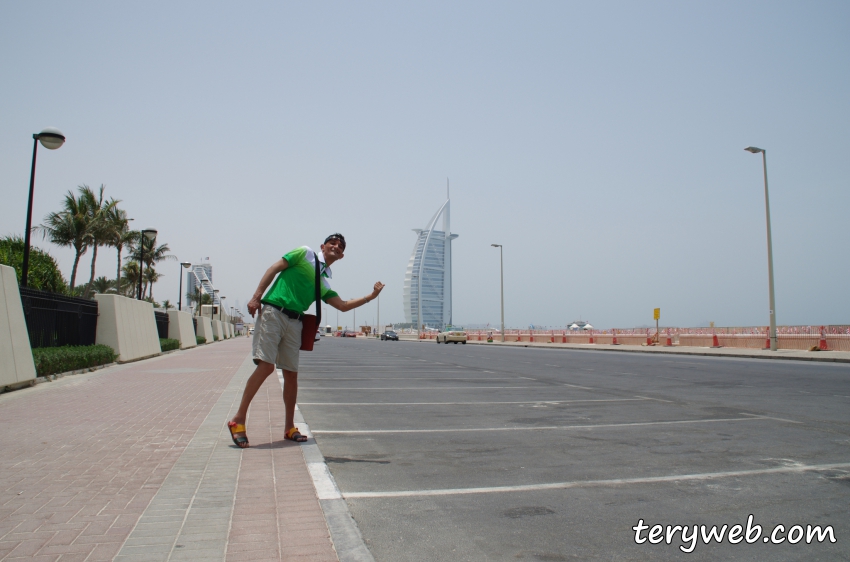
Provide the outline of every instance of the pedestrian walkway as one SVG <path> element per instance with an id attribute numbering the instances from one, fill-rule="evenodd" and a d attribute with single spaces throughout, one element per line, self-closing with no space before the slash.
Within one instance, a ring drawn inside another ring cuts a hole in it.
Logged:
<path id="1" fill-rule="evenodd" d="M 283 439 L 284 413 L 279 380 L 269 377 L 252 404 L 248 426 L 251 448 L 242 451 L 233 445 L 225 424 L 237 407 L 245 380 L 253 369 L 248 338 L 239 338 L 130 364 L 120 365 L 0 395 L 0 448 L 0 560 L 76 561 L 259 560 L 338 561 L 300 446 Z"/>

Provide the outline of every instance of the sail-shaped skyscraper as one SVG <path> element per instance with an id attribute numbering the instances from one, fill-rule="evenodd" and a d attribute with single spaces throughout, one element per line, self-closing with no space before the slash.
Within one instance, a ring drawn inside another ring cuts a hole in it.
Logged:
<path id="1" fill-rule="evenodd" d="M 450 232 L 450 200 L 447 188 L 447 199 L 428 223 L 425 229 L 413 229 L 417 234 L 417 239 L 409 261 L 404 281 L 403 296 L 406 321 L 419 327 L 424 326 L 437 329 L 441 329 L 452 323 L 452 276 L 451 241 L 459 236 Z"/>

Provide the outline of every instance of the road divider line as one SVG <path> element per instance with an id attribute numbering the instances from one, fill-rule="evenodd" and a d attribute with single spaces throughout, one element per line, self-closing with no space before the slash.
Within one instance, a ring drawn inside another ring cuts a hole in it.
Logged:
<path id="1" fill-rule="evenodd" d="M 671 482 L 711 480 L 715 479 L 789 473 L 799 473 L 826 470 L 838 470 L 850 468 L 850 463 L 831 463 L 833 464 L 804 465 L 733 471 L 627 478 L 600 480 L 575 481 L 507 486 L 424 490 L 346 492 L 342 494 L 344 499 L 365 498 L 387 498 L 433 496 L 537 491 L 544 490 L 597 487 L 608 487 L 638 484 L 647 484 Z"/>
<path id="2" fill-rule="evenodd" d="M 388 430 L 384 429 L 366 430 L 313 430 L 313 434 L 379 434 L 402 433 L 441 433 L 515 431 L 568 430 L 586 430 L 667 425 L 675 425 L 709 423 L 721 423 L 755 421 L 769 419 L 775 419 L 753 415 L 752 417 L 740 418 L 724 418 L 668 421 L 648 422 L 636 422 L 613 424 L 578 425 L 560 426 L 499 427 L 493 428 L 449 428 L 427 429 L 398 429 Z"/>

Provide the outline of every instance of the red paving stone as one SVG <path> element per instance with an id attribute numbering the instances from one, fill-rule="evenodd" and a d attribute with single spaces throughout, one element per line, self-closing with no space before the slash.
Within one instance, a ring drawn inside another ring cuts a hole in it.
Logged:
<path id="1" fill-rule="evenodd" d="M 299 445 L 284 439 L 284 409 L 280 384 L 276 376 L 270 376 L 252 401 L 247 427 L 251 447 L 243 451 L 226 560 L 232 562 L 255 560 L 282 560 L 299 559 L 315 561 L 338 561 L 337 556 L 330 539 L 330 535 Z"/>
<path id="2" fill-rule="evenodd" d="M 0 462 L 0 561 L 96 561 L 113 559 L 210 411 L 250 352 L 250 340 L 238 339 L 89 374 L 70 377 L 0 396 L 0 421 L 4 428 L 0 441 L 4 454 Z M 233 453 L 242 455 L 225 560 L 289 560 L 338 561 L 300 446 L 284 439 L 284 411 L 279 380 L 271 375 L 252 403 L 248 425 L 251 448 Z"/>
<path id="3" fill-rule="evenodd" d="M 0 396 L 0 449 L 4 450 L 0 464 L 0 560 L 106 560 L 112 559 L 183 451 L 250 351 L 249 339 L 237 339 L 88 374 L 73 376 Z M 154 372 L 168 369 L 198 370 L 193 372 Z"/>

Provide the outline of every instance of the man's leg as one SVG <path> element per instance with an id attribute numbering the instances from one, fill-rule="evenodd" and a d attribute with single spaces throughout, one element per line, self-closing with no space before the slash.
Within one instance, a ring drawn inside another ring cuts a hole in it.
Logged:
<path id="1" fill-rule="evenodd" d="M 295 426 L 294 420 L 294 416 L 297 400 L 298 383 L 297 379 L 298 373 L 293 371 L 283 370 L 284 384 L 283 394 L 285 409 L 285 430 L 288 431 Z"/>
<path id="2" fill-rule="evenodd" d="M 231 421 L 238 424 L 245 424 L 249 406 L 253 398 L 268 376 L 276 370 L 273 364 L 260 360 L 254 371 L 247 381 L 239 408 Z"/>

